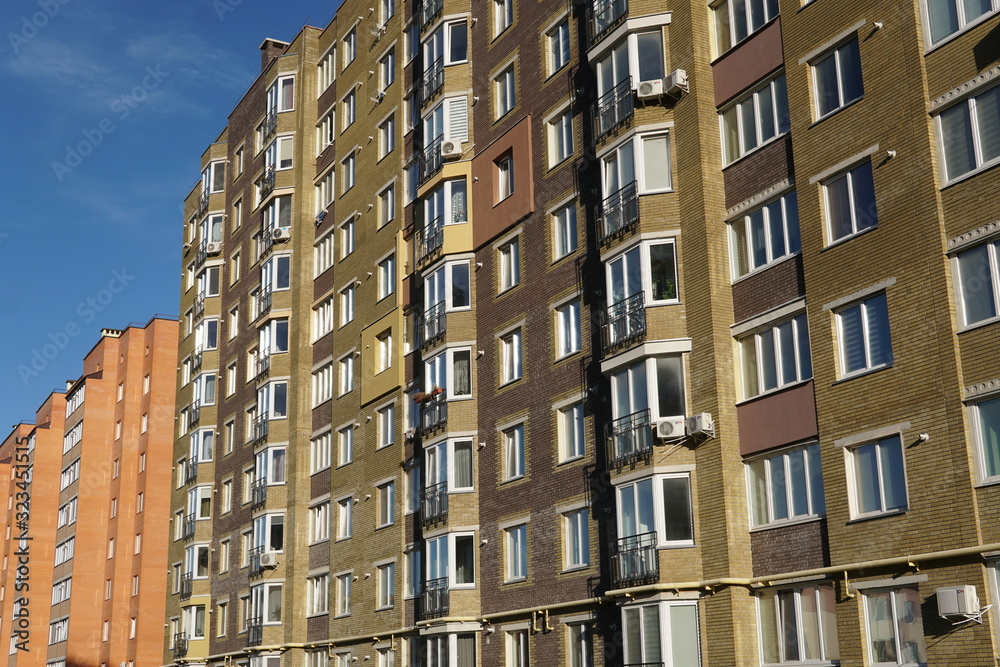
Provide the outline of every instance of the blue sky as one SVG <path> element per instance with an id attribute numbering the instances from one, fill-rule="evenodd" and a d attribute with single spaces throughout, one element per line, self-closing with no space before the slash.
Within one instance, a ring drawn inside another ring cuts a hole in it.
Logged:
<path id="1" fill-rule="evenodd" d="M 199 157 L 224 127 L 227 116 L 260 70 L 259 44 L 267 37 L 290 41 L 304 23 L 323 27 L 335 12 L 336 2 L 237 0 L 175 0 L 167 2 L 134 2 L 123 0 L 5 0 L 0 7 L 0 88 L 3 92 L 4 160 L 0 161 L 0 189 L 6 209 L 0 219 L 0 425 L 1 434 L 18 421 L 30 421 L 47 394 L 80 374 L 82 358 L 97 340 L 101 327 L 122 328 L 132 322 L 144 323 L 156 313 L 177 316 L 183 199 L 200 175 Z"/>

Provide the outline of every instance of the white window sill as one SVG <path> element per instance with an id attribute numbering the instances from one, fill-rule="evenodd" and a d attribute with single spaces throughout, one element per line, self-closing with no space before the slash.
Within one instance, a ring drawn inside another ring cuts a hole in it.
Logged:
<path id="1" fill-rule="evenodd" d="M 566 353 L 556 357 L 553 363 L 558 363 L 571 358 L 579 354 L 583 351 L 581 349 L 577 349 Z"/>
<path id="2" fill-rule="evenodd" d="M 734 160 L 723 166 L 723 171 L 728 169 L 764 148 L 768 146 L 789 134 L 790 133 L 786 131 L 775 136 L 749 150 L 736 158 Z"/>
<path id="3" fill-rule="evenodd" d="M 501 481 L 501 485 L 512 483 L 521 480 L 525 479 L 525 475 L 518 475 L 518 476 L 507 478 Z"/>
<path id="4" fill-rule="evenodd" d="M 765 532 L 771 530 L 817 522 L 826 517 L 823 515 L 813 515 L 804 517 L 765 524 L 751 528 L 749 533 Z"/>
<path id="5" fill-rule="evenodd" d="M 573 574 L 586 571 L 590 569 L 590 564 L 582 564 L 580 565 L 575 565 L 561 570 L 560 574 Z"/>
<path id="6" fill-rule="evenodd" d="M 516 578 L 507 579 L 502 583 L 505 585 L 512 584 L 523 583 L 527 581 L 527 576 L 516 577 Z"/>
<path id="7" fill-rule="evenodd" d="M 878 225 L 877 224 L 839 238 L 831 242 L 823 248 L 822 247 L 821 252 L 824 252 L 843 244 L 849 241 L 867 233 L 879 229 Z"/>
<path id="8" fill-rule="evenodd" d="M 852 518 L 846 522 L 848 525 L 883 518 L 895 516 L 904 515 L 908 512 L 908 507 L 902 509 L 865 515 Z"/>
<path id="9" fill-rule="evenodd" d="M 873 374 L 883 370 L 888 369 L 893 367 L 893 363 L 891 361 L 890 363 L 871 368 L 859 370 L 847 375 L 842 376 L 833 383 L 834 386 L 857 378 Z"/>
<path id="10" fill-rule="evenodd" d="M 809 125 L 807 129 L 809 129 L 818 125 L 829 118 L 838 114 L 842 111 L 854 105 L 864 99 L 864 93 L 861 96 L 850 101 L 830 111 L 816 119 L 814 122 Z"/>
<path id="11" fill-rule="evenodd" d="M 940 189 L 943 190 L 965 181 L 993 168 L 1000 164 L 1000 159 L 995 159 L 991 161 L 973 169 L 952 179 L 951 179 L 941 186 Z"/>
<path id="12" fill-rule="evenodd" d="M 305 618 L 315 618 L 329 615 L 329 611 L 325 611 L 321 612 L 316 612 L 311 614 L 307 614 Z"/>
<path id="13" fill-rule="evenodd" d="M 801 386 L 811 381 L 814 378 L 811 377 L 793 382 L 771 389 L 765 391 L 750 397 L 745 398 L 735 404 L 738 407 L 761 399 L 773 395 Z"/>
<path id="14" fill-rule="evenodd" d="M 658 544 L 656 549 L 660 550 L 683 549 L 689 548 L 693 548 L 696 546 L 693 540 L 689 542 Z"/>
<path id="15" fill-rule="evenodd" d="M 522 377 L 518 377 L 506 380 L 496 388 L 499 390 L 507 387 L 514 384 L 522 379 Z"/>
<path id="16" fill-rule="evenodd" d="M 731 284 L 735 285 L 754 276 L 766 271 L 769 269 L 791 260 L 801 255 L 801 251 L 786 255 L 755 268 L 733 279 Z"/>
<path id="17" fill-rule="evenodd" d="M 580 461 L 585 459 L 585 453 L 580 455 L 575 455 L 575 456 L 563 459 L 557 462 L 557 466 L 560 466 Z"/>
<path id="18" fill-rule="evenodd" d="M 388 606 L 384 606 L 376 607 L 375 611 L 378 612 L 384 611 L 388 611 L 394 609 L 394 605 L 390 605 Z"/>
<path id="19" fill-rule="evenodd" d="M 974 330 L 1000 322 L 1000 315 L 998 315 L 993 317 L 978 321 L 972 324 L 961 327 L 958 331 L 959 334 Z"/>

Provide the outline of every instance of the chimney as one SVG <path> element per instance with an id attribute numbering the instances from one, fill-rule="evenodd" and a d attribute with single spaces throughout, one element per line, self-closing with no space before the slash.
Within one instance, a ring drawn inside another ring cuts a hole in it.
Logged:
<path id="1" fill-rule="evenodd" d="M 269 38 L 264 40 L 260 46 L 262 57 L 261 65 L 262 71 L 266 70 L 273 60 L 277 57 L 283 54 L 289 45 L 288 43 L 278 40 Z"/>

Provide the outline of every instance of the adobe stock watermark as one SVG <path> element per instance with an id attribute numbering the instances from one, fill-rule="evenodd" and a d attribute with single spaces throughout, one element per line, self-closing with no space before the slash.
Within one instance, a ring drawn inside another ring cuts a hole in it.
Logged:
<path id="1" fill-rule="evenodd" d="M 49 21 L 60 13 L 63 7 L 72 0 L 38 0 L 37 4 L 40 10 L 30 15 L 24 15 L 21 20 L 20 30 L 16 32 L 8 32 L 7 37 L 14 54 L 19 54 L 22 48 L 35 38 L 41 29 L 48 25 Z"/>
<path id="2" fill-rule="evenodd" d="M 235 8 L 242 4 L 243 0 L 213 0 L 212 6 L 216 13 L 219 20 L 224 21 L 228 13 L 235 11 Z"/>
<path id="3" fill-rule="evenodd" d="M 69 320 L 60 328 L 47 334 L 48 342 L 31 350 L 28 363 L 19 364 L 16 370 L 23 384 L 27 386 L 31 380 L 46 370 L 51 362 L 56 359 L 72 340 L 82 333 L 81 323 L 89 324 L 114 301 L 115 297 L 122 292 L 136 278 L 124 268 L 111 270 L 111 276 L 104 287 L 77 304 L 75 311 L 76 317 Z"/>
<path id="4" fill-rule="evenodd" d="M 72 145 L 66 145 L 66 154 L 63 161 L 54 160 L 51 164 L 56 179 L 61 183 L 67 175 L 71 173 L 104 141 L 106 136 L 114 132 L 116 128 L 115 121 L 110 117 L 105 117 L 98 122 L 96 127 L 82 130 L 83 139 Z M 132 112 L 148 99 L 150 93 L 158 88 L 162 82 L 169 74 L 159 65 L 146 67 L 146 72 L 141 81 L 126 94 L 111 100 L 110 108 L 120 121 L 126 120 Z"/>

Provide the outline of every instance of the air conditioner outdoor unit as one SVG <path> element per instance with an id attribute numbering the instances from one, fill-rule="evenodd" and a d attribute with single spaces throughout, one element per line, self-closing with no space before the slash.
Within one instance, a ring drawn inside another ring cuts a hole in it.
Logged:
<path id="1" fill-rule="evenodd" d="M 661 439 L 670 439 L 682 437 L 686 434 L 685 429 L 685 416 L 673 416 L 657 419 L 655 422 L 655 428 L 656 436 Z"/>
<path id="2" fill-rule="evenodd" d="M 206 255 L 216 255 L 220 253 L 222 249 L 222 244 L 219 242 L 207 242 L 206 245 Z"/>
<path id="3" fill-rule="evenodd" d="M 963 585 L 965 586 L 945 587 L 936 589 L 939 615 L 943 617 L 952 616 L 979 615 L 980 611 L 980 605 L 975 585 Z"/>
<path id="4" fill-rule="evenodd" d="M 654 99 L 662 96 L 664 92 L 664 80 L 660 79 L 653 79 L 655 80 L 640 81 L 637 88 L 637 95 L 640 100 Z"/>
<path id="5" fill-rule="evenodd" d="M 460 157 L 462 153 L 461 142 L 453 140 L 446 140 L 441 142 L 441 152 L 442 158 L 449 158 Z"/>
<path id="6" fill-rule="evenodd" d="M 714 421 L 710 413 L 701 413 L 693 415 L 687 417 L 686 422 L 686 426 L 687 434 L 691 435 L 714 434 Z"/>
<path id="7" fill-rule="evenodd" d="M 672 95 L 677 95 L 688 92 L 688 76 L 686 70 L 682 69 L 676 69 L 667 76 L 663 81 L 663 88 L 666 93 Z"/>
<path id="8" fill-rule="evenodd" d="M 289 227 L 277 227 L 272 230 L 272 236 L 274 240 L 289 240 L 291 231 Z"/>
<path id="9" fill-rule="evenodd" d="M 267 568 L 272 569 L 277 567 L 278 563 L 278 558 L 276 553 L 270 552 L 264 552 L 259 555 L 260 561 L 260 566 L 263 568 Z"/>

